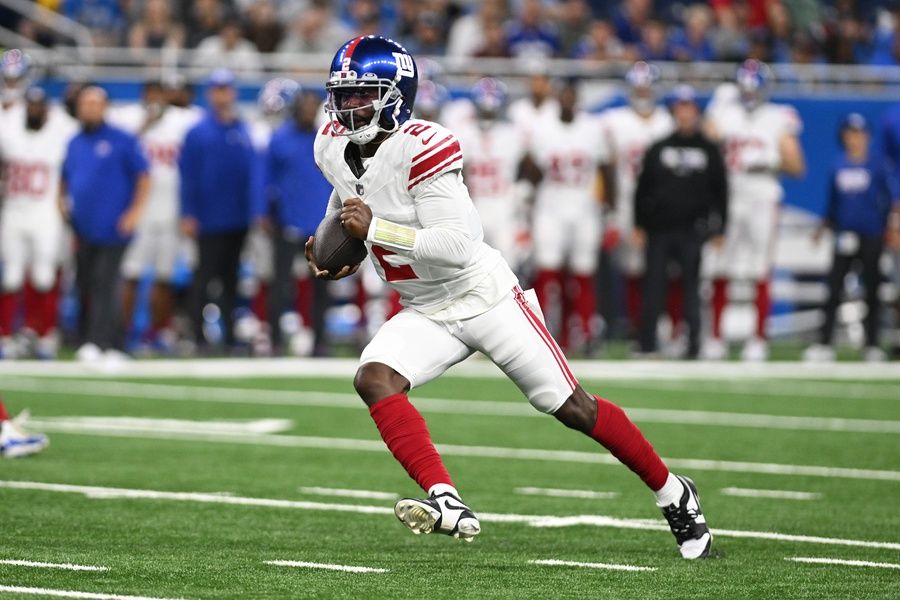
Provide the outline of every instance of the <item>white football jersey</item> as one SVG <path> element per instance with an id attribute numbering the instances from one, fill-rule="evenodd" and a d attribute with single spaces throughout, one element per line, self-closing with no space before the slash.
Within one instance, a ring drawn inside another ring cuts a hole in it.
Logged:
<path id="1" fill-rule="evenodd" d="M 746 110 L 740 103 L 732 103 L 719 108 L 709 115 L 714 128 L 723 144 L 732 197 L 739 202 L 744 199 L 774 202 L 780 201 L 783 192 L 779 179 L 778 166 L 780 162 L 780 140 L 786 135 L 799 135 L 802 129 L 802 123 L 795 109 L 786 105 L 766 103 L 751 111 Z"/>
<path id="2" fill-rule="evenodd" d="M 482 126 L 476 121 L 470 121 L 455 129 L 465 158 L 466 167 L 465 172 L 466 184 L 472 198 L 477 202 L 485 200 L 508 200 L 513 194 L 519 164 L 526 151 L 525 141 L 521 131 L 510 122 L 496 121 L 486 126 Z"/>
<path id="3" fill-rule="evenodd" d="M 424 206 L 418 199 L 426 196 L 429 185 L 441 175 L 450 173 L 459 178 L 463 163 L 462 149 L 456 136 L 444 127 L 433 122 L 411 119 L 382 143 L 373 157 L 365 161 L 366 171 L 358 178 L 348 165 L 345 152 L 350 141 L 348 137 L 336 134 L 344 129 L 336 122 L 330 122 L 321 128 L 315 142 L 315 160 L 341 201 L 355 197 L 361 198 L 371 209 L 374 217 L 408 228 L 420 230 L 426 227 L 421 218 L 424 212 L 458 231 L 462 228 L 467 237 L 477 246 L 464 266 L 445 266 L 436 261 L 423 262 L 412 258 L 413 252 L 366 241 L 369 255 L 380 277 L 399 293 L 402 304 L 438 320 L 460 320 L 482 313 L 508 294 L 517 280 L 498 252 L 483 242 L 483 230 L 479 216 L 464 186 L 460 184 L 458 197 L 431 199 L 433 206 Z M 337 206 L 330 204 L 329 211 L 338 210 Z"/>
<path id="4" fill-rule="evenodd" d="M 179 210 L 180 179 L 178 167 L 178 160 L 183 142 L 189 130 L 195 125 L 200 114 L 196 111 L 172 106 L 167 107 L 159 119 L 143 130 L 147 116 L 146 107 L 136 104 L 119 108 L 110 114 L 110 122 L 139 137 L 143 149 L 150 164 L 150 188 L 141 223 L 142 226 L 170 223 L 178 220 Z"/>
<path id="5" fill-rule="evenodd" d="M 629 232 L 633 224 L 634 196 L 644 154 L 653 143 L 669 135 L 674 129 L 674 123 L 669 112 L 661 107 L 656 107 L 649 117 L 644 118 L 628 105 L 607 110 L 602 116 L 603 127 L 616 175 L 616 192 L 615 207 L 619 228 Z"/>
<path id="6" fill-rule="evenodd" d="M 550 97 L 545 99 L 540 106 L 535 106 L 530 96 L 512 102 L 509 106 L 507 112 L 509 119 L 530 139 L 541 135 L 540 124 L 545 120 L 558 118 L 560 109 L 558 99 Z"/>
<path id="7" fill-rule="evenodd" d="M 0 159 L 3 163 L 5 184 L 4 208 L 8 210 L 42 210 L 57 211 L 60 173 L 69 142 L 79 129 L 77 123 L 60 108 L 54 107 L 49 109 L 47 120 L 41 129 L 37 131 L 26 129 L 24 110 L 15 115 L 7 115 L 0 138 Z"/>
<path id="8" fill-rule="evenodd" d="M 539 135 L 532 138 L 529 151 L 543 175 L 537 194 L 537 204 L 557 205 L 561 202 L 594 201 L 597 187 L 597 171 L 599 166 L 608 160 L 608 149 L 601 134 L 601 124 L 598 117 L 579 111 L 572 122 L 566 123 L 557 116 L 542 119 L 539 123 Z"/>

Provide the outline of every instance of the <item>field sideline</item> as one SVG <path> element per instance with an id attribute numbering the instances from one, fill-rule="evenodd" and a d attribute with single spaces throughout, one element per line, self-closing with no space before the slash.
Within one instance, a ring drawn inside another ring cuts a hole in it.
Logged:
<path id="1" fill-rule="evenodd" d="M 414 537 L 391 515 L 394 498 L 419 492 L 389 455 L 349 381 L 356 361 L 212 361 L 138 361 L 115 373 L 91 371 L 73 363 L 25 363 L 0 363 L 0 389 L 11 411 L 30 407 L 33 427 L 51 434 L 51 448 L 33 459 L 0 462 L 0 598 L 69 597 L 92 598 L 697 598 L 890 598 L 900 596 L 900 443 L 900 369 L 894 365 L 839 364 L 826 369 L 781 362 L 759 369 L 736 364 L 606 362 L 572 363 L 586 388 L 623 405 L 674 469 L 696 479 L 715 538 L 716 559 L 700 562 L 681 561 L 665 525 L 640 481 L 592 442 L 533 410 L 487 361 L 466 361 L 449 375 L 413 392 L 461 492 L 483 520 L 484 533 L 471 545 L 438 536 Z"/>

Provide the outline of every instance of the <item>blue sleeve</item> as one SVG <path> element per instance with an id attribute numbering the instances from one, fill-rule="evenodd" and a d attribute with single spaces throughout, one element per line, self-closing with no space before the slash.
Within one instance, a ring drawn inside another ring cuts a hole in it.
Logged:
<path id="1" fill-rule="evenodd" d="M 193 128 L 187 135 L 181 150 L 178 163 L 180 178 L 180 212 L 183 217 L 197 217 L 197 205 L 198 191 L 197 178 L 199 171 L 201 149 L 199 148 L 197 128 Z"/>
<path id="2" fill-rule="evenodd" d="M 900 202 L 900 179 L 895 165 L 890 161 L 886 161 L 882 169 L 882 191 L 886 206 L 884 207 L 885 213 L 889 212 L 894 205 Z"/>
<path id="3" fill-rule="evenodd" d="M 73 153 L 72 150 L 74 143 L 74 139 L 69 141 L 61 169 L 61 173 L 62 179 L 69 183 L 71 179 L 72 161 L 72 157 Z"/>
<path id="4" fill-rule="evenodd" d="M 897 139 L 898 135 L 898 125 L 897 120 L 891 112 L 882 124 L 882 148 L 885 156 L 894 161 L 900 160 L 900 140 Z"/>
<path id="5" fill-rule="evenodd" d="M 149 171 L 149 164 L 139 140 L 136 136 L 129 135 L 129 146 L 128 157 L 129 167 L 134 178 Z"/>
<path id="6" fill-rule="evenodd" d="M 277 142 L 274 138 L 268 148 L 263 160 L 264 201 L 268 204 L 276 205 L 281 201 L 281 195 L 279 185 L 278 163 L 277 156 Z"/>

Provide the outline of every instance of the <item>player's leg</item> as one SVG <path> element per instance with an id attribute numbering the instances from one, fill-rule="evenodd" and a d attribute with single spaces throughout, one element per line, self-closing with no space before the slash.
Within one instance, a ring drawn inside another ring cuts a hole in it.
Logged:
<path id="1" fill-rule="evenodd" d="M 0 257 L 3 263 L 2 280 L 0 287 L 0 358 L 15 358 L 18 354 L 15 342 L 12 337 L 15 332 L 13 331 L 15 314 L 20 294 L 24 284 L 28 247 L 21 216 L 11 211 L 4 211 L 0 225 Z"/>
<path id="2" fill-rule="evenodd" d="M 283 344 L 281 322 L 282 315 L 296 304 L 298 289 L 297 281 L 294 275 L 294 260 L 300 251 L 301 243 L 294 230 L 279 227 L 273 234 L 273 273 L 267 308 L 272 347 L 278 353 L 282 348 Z"/>
<path id="3" fill-rule="evenodd" d="M 57 350 L 58 342 L 55 330 L 58 295 L 56 291 L 57 283 L 59 249 L 63 235 L 61 220 L 53 214 L 53 217 L 42 220 L 41 227 L 32 229 L 31 234 L 32 248 L 29 274 L 35 297 L 33 309 L 35 313 L 34 328 L 38 338 L 35 352 L 39 358 L 46 359 L 55 358 Z"/>
<path id="4" fill-rule="evenodd" d="M 580 212 L 580 219 L 576 219 L 572 233 L 572 250 L 569 257 L 569 281 L 565 291 L 567 306 L 571 308 L 568 312 L 575 317 L 580 341 L 575 348 L 589 349 L 597 334 L 596 329 L 597 298 L 595 292 L 594 276 L 597 268 L 598 252 L 602 233 L 600 207 L 591 197 Z"/>
<path id="5" fill-rule="evenodd" d="M 701 350 L 701 357 L 706 360 L 722 360 L 727 358 L 728 348 L 722 329 L 723 318 L 729 301 L 730 263 L 736 260 L 736 249 L 739 243 L 740 233 L 739 221 L 741 215 L 733 210 L 735 203 L 729 203 L 729 217 L 724 234 L 724 244 L 718 248 L 708 244 L 703 248 L 701 264 L 704 278 L 711 282 L 710 313 L 710 335 L 705 341 Z"/>
<path id="6" fill-rule="evenodd" d="M 567 223 L 558 212 L 542 208 L 535 211 L 533 227 L 535 272 L 534 281 L 534 288 L 541 305 L 547 313 L 549 326 L 552 330 L 560 332 L 564 324 L 562 320 L 564 291 L 563 271 L 568 231 Z"/>
<path id="7" fill-rule="evenodd" d="M 747 341 L 742 351 L 742 359 L 751 362 L 765 361 L 768 357 L 767 328 L 768 317 L 771 309 L 770 278 L 774 257 L 779 209 L 777 202 L 763 200 L 752 204 L 753 215 L 747 218 L 747 251 L 749 252 L 747 264 L 749 278 L 755 282 L 755 304 L 757 317 L 755 335 Z"/>
<path id="8" fill-rule="evenodd" d="M 708 555 L 711 538 L 700 508 L 696 492 L 691 481 L 671 474 L 650 443 L 620 407 L 604 399 L 588 394 L 578 383 L 561 351 L 545 327 L 536 301 L 517 287 L 510 295 L 485 314 L 463 322 L 459 337 L 470 346 L 483 352 L 496 363 L 525 394 L 533 406 L 542 412 L 552 414 L 562 423 L 587 435 L 605 447 L 618 459 L 640 477 L 656 496 L 657 502 L 669 521 L 684 557 L 696 558 Z"/>
<path id="9" fill-rule="evenodd" d="M 681 267 L 681 288 L 684 311 L 684 317 L 688 330 L 688 337 L 687 358 L 695 358 L 699 355 L 700 341 L 700 313 L 699 280 L 701 241 L 694 232 L 684 232 L 680 234 L 681 240 L 678 256 L 679 263 Z"/>
<path id="10" fill-rule="evenodd" d="M 428 495 L 425 499 L 404 498 L 395 505 L 396 516 L 416 534 L 437 531 L 469 540 L 481 530 L 477 519 L 463 503 L 444 464 L 431 439 L 427 424 L 419 412 L 409 401 L 407 394 L 409 390 L 438 376 L 451 366 L 469 356 L 473 351 L 453 335 L 447 326 L 436 323 L 411 310 L 404 310 L 385 323 L 364 350 L 360 358 L 361 364 L 354 379 L 354 387 L 367 406 L 383 440 L 395 458 Z"/>
<path id="11" fill-rule="evenodd" d="M 866 348 L 865 353 L 865 360 L 872 362 L 881 362 L 887 357 L 879 343 L 879 329 L 881 310 L 881 304 L 878 291 L 881 281 L 880 261 L 883 250 L 883 238 L 879 236 L 861 237 L 859 253 L 863 268 L 862 275 L 866 294 L 867 312 L 864 322 Z"/>
<path id="12" fill-rule="evenodd" d="M 641 353 L 653 353 L 657 351 L 657 325 L 667 287 L 667 281 L 666 268 L 668 260 L 669 233 L 652 233 L 647 236 L 646 249 L 646 271 L 644 276 L 639 335 L 639 347 Z"/>

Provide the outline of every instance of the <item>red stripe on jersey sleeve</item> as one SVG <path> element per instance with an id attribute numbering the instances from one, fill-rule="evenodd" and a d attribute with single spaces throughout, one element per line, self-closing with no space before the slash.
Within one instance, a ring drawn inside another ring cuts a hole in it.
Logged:
<path id="1" fill-rule="evenodd" d="M 424 150 L 413 158 L 411 162 L 415 163 L 417 161 L 424 156 L 428 154 L 443 145 L 449 140 L 453 137 L 453 134 L 449 134 L 437 143 L 430 147 Z"/>
<path id="2" fill-rule="evenodd" d="M 457 149 L 457 152 L 431 170 L 427 172 L 420 177 L 410 182 L 407 189 L 410 190 L 418 184 L 426 180 L 430 177 L 439 173 L 454 163 L 462 160 L 462 152 Z"/>
<path id="3" fill-rule="evenodd" d="M 443 163 L 449 158 L 458 153 L 462 153 L 458 140 L 453 139 L 452 143 L 425 158 L 417 163 L 412 165 L 409 174 L 410 187 L 415 184 L 417 179 Z"/>

